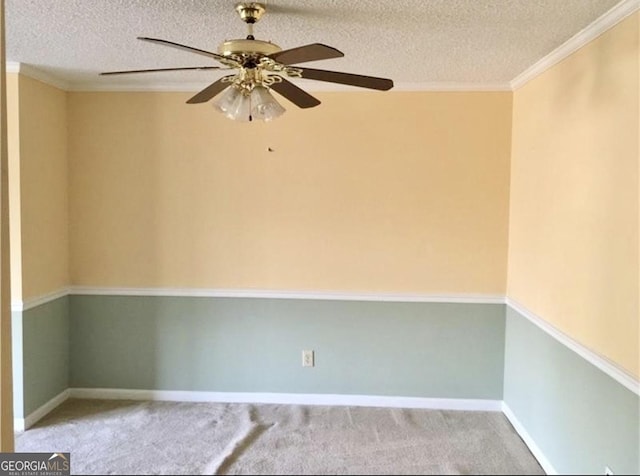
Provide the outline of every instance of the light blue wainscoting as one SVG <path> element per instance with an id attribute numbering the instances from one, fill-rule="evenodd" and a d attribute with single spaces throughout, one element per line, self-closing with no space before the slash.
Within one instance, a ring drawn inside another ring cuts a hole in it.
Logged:
<path id="1" fill-rule="evenodd" d="M 504 400 L 556 471 L 562 474 L 603 474 L 607 466 L 616 474 L 640 474 L 640 398 L 635 394 L 532 323 L 512 308 L 507 308 L 505 362 Z"/>
<path id="2" fill-rule="evenodd" d="M 249 298 L 115 296 L 79 295 L 70 297 L 70 387 L 233 392 L 312 393 L 502 400 L 503 390 L 505 312 L 502 304 L 413 303 Z M 305 349 L 315 351 L 315 368 L 302 368 L 301 353 Z"/>
<path id="3" fill-rule="evenodd" d="M 69 296 L 64 296 L 54 300 L 23 311 L 13 311 L 12 316 L 12 347 L 14 390 L 14 418 L 24 418 L 69 387 Z"/>

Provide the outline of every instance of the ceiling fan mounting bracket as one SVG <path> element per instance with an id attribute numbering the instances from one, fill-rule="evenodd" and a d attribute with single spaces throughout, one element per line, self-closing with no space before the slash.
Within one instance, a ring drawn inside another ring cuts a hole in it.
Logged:
<path id="1" fill-rule="evenodd" d="M 235 8 L 238 13 L 243 21 L 249 24 L 253 24 L 257 23 L 265 12 L 265 7 L 263 4 L 255 2 L 248 2 L 244 3 L 238 3 Z"/>

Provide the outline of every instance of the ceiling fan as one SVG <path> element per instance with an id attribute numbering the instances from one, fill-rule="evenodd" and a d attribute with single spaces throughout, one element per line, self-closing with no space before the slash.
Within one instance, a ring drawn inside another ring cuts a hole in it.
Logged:
<path id="1" fill-rule="evenodd" d="M 269 121 L 283 114 L 285 110 L 268 91 L 273 90 L 301 108 L 310 108 L 319 105 L 320 101 L 285 78 L 301 78 L 348 85 L 377 90 L 390 90 L 393 86 L 393 81 L 389 79 L 339 72 L 300 67 L 296 65 L 306 62 L 342 57 L 344 53 L 334 48 L 320 43 L 316 43 L 285 50 L 270 42 L 256 39 L 253 34 L 253 25 L 258 22 L 265 12 L 265 6 L 259 2 L 238 3 L 235 8 L 241 19 L 248 25 L 248 36 L 244 39 L 236 39 L 223 42 L 216 53 L 161 39 L 145 37 L 137 37 L 141 40 L 188 51 L 215 59 L 224 66 L 203 66 L 104 72 L 100 75 L 113 75 L 190 70 L 237 70 L 235 73 L 222 77 L 189 99 L 188 104 L 204 103 L 218 96 L 213 103 L 214 107 L 231 119 L 243 121 L 262 120 Z"/>

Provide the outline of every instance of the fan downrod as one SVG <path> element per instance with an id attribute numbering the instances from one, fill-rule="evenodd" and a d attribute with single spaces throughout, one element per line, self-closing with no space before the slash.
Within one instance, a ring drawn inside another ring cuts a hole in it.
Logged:
<path id="1" fill-rule="evenodd" d="M 255 2 L 244 2 L 236 4 L 235 8 L 241 19 L 247 24 L 248 32 L 246 39 L 238 39 L 228 40 L 221 44 L 218 49 L 219 54 L 226 56 L 238 55 L 244 57 L 252 55 L 258 55 L 257 61 L 262 56 L 267 56 L 282 51 L 280 47 L 270 42 L 260 40 L 256 40 L 253 34 L 253 27 L 262 17 L 266 9 L 264 4 Z M 247 64 L 253 64 L 253 60 Z"/>

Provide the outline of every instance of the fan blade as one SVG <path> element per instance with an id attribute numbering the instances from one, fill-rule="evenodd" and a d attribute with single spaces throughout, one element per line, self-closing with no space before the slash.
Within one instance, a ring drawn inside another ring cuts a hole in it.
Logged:
<path id="1" fill-rule="evenodd" d="M 207 87 L 191 98 L 186 102 L 189 104 L 195 104 L 207 102 L 223 90 L 232 84 L 223 80 L 227 78 L 233 77 L 233 75 L 228 75 L 218 80 Z"/>
<path id="2" fill-rule="evenodd" d="M 295 64 L 312 61 L 343 57 L 344 53 L 332 47 L 318 43 L 316 43 L 281 51 L 268 56 L 278 62 L 286 65 Z"/>
<path id="3" fill-rule="evenodd" d="M 230 59 L 221 55 L 211 52 L 169 41 L 160 39 L 145 37 L 138 37 L 139 40 L 147 41 L 188 51 L 206 56 L 211 58 L 218 59 Z"/>
<path id="4" fill-rule="evenodd" d="M 301 108 L 309 108 L 314 107 L 320 104 L 320 101 L 292 83 L 283 78 L 282 77 L 282 82 L 276 82 L 270 85 L 269 87 L 277 92 L 287 99 Z"/>
<path id="5" fill-rule="evenodd" d="M 389 79 L 346 73 L 306 68 L 297 68 L 302 70 L 302 78 L 342 84 L 378 90 L 389 90 L 394 86 L 393 81 Z"/>
<path id="6" fill-rule="evenodd" d="M 159 72 L 172 71 L 195 70 L 204 70 L 227 69 L 232 69 L 230 68 L 223 68 L 215 66 L 203 66 L 201 67 L 188 67 L 166 68 L 155 69 L 135 70 L 103 72 L 99 75 L 110 75 L 133 74 L 138 73 Z"/>

